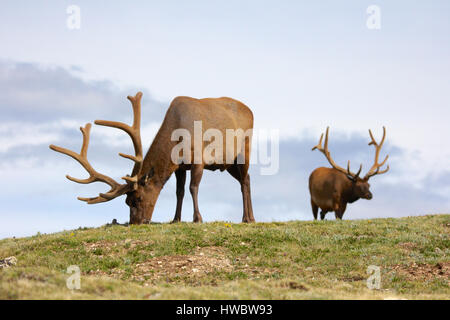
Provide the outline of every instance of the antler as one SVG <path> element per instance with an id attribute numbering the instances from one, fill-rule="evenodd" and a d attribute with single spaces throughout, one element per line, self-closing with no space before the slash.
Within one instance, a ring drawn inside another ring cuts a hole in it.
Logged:
<path id="1" fill-rule="evenodd" d="M 142 93 L 138 92 L 135 97 L 129 96 L 127 97 L 132 104 L 133 110 L 133 125 L 131 126 L 121 122 L 102 120 L 97 120 L 93 122 L 98 125 L 112 127 L 123 130 L 129 135 L 132 140 L 135 151 L 135 156 L 119 153 L 120 156 L 131 160 L 135 162 L 131 177 L 127 176 L 121 178 L 132 183 L 137 183 L 137 177 L 142 167 L 143 159 L 143 152 L 140 134 L 141 106 Z"/>
<path id="2" fill-rule="evenodd" d="M 135 162 L 135 164 L 132 172 L 132 176 L 121 177 L 128 183 L 120 184 L 113 179 L 94 170 L 87 159 L 87 151 L 89 143 L 89 139 L 91 124 L 89 123 L 84 127 L 79 128 L 83 135 L 83 142 L 80 154 L 78 154 L 73 151 L 53 145 L 49 145 L 52 150 L 68 155 L 80 163 L 91 176 L 86 179 L 77 179 L 67 175 L 66 177 L 70 180 L 78 183 L 85 184 L 96 182 L 103 182 L 110 185 L 111 189 L 106 193 L 100 193 L 98 197 L 86 198 L 78 197 L 79 200 L 84 201 L 90 204 L 105 202 L 122 195 L 135 188 L 137 184 L 138 175 L 142 167 L 143 157 L 140 133 L 140 114 L 142 93 L 138 92 L 135 96 L 126 97 L 131 101 L 133 109 L 134 117 L 132 126 L 120 122 L 101 120 L 96 120 L 95 124 L 117 128 L 125 131 L 131 137 L 135 151 L 135 156 L 119 153 L 119 155 Z"/>
<path id="3" fill-rule="evenodd" d="M 364 178 L 366 180 L 375 175 L 380 174 L 386 173 L 389 169 L 389 165 L 388 164 L 386 169 L 380 171 L 380 167 L 381 167 L 385 164 L 388 159 L 389 155 L 386 156 L 386 157 L 382 163 L 378 163 L 379 155 L 384 142 L 385 141 L 386 131 L 385 127 L 383 125 L 383 136 L 381 141 L 379 145 L 374 138 L 372 133 L 370 129 L 369 130 L 369 134 L 371 138 L 371 143 L 370 141 L 369 145 L 374 145 L 375 149 L 375 157 L 373 166 L 371 168 Z"/>
<path id="4" fill-rule="evenodd" d="M 113 179 L 107 176 L 97 172 L 90 164 L 87 158 L 87 151 L 89 143 L 89 139 L 91 124 L 89 123 L 84 127 L 80 127 L 83 137 L 83 142 L 81 150 L 79 154 L 65 148 L 59 147 L 54 145 L 50 145 L 50 148 L 55 151 L 65 154 L 71 157 L 81 164 L 90 175 L 90 177 L 86 179 L 77 179 L 70 176 L 66 175 L 67 179 L 79 183 L 83 184 L 87 184 L 95 182 L 103 182 L 111 186 L 111 190 L 105 194 L 101 193 L 98 197 L 86 198 L 78 197 L 79 200 L 84 201 L 90 204 L 105 202 L 123 194 L 122 192 L 124 185 L 119 184 Z"/>
<path id="5" fill-rule="evenodd" d="M 332 166 L 332 167 L 341 172 L 345 174 L 349 177 L 354 180 L 356 180 L 361 172 L 362 168 L 362 163 L 360 166 L 359 170 L 356 174 L 351 172 L 350 169 L 350 161 L 348 161 L 347 168 L 348 169 L 345 169 L 337 165 L 331 157 L 330 153 L 328 150 L 328 139 L 329 127 L 327 127 L 325 136 L 325 140 L 324 147 L 322 147 L 323 133 L 321 136 L 318 144 L 313 148 L 312 149 L 313 151 L 317 149 L 318 150 L 324 154 L 328 161 Z"/>

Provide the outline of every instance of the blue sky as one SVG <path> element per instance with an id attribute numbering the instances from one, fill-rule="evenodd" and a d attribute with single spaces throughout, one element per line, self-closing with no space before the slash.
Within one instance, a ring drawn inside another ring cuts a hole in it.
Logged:
<path id="1" fill-rule="evenodd" d="M 274 176 L 260 176 L 256 167 L 252 169 L 253 195 L 256 219 L 260 221 L 311 219 L 306 178 L 315 167 L 326 165 L 322 155 L 309 152 L 327 125 L 331 126 L 332 152 L 342 165 L 348 160 L 369 166 L 373 152 L 367 145 L 369 127 L 379 136 L 383 125 L 387 127 L 386 152 L 390 153 L 391 172 L 371 182 L 374 195 L 373 201 L 361 201 L 350 206 L 344 218 L 402 216 L 450 211 L 449 120 L 450 116 L 449 1 L 134 1 L 132 5 L 125 2 L 89 1 L 5 1 L 0 3 L 0 112 L 0 175 L 5 182 L 2 194 L 0 237 L 29 235 L 38 232 L 51 232 L 81 226 L 97 226 L 116 218 L 120 221 L 128 220 L 128 211 L 123 198 L 95 206 L 87 206 L 76 200 L 76 195 L 88 195 L 105 190 L 102 185 L 86 186 L 73 184 L 64 178 L 66 173 L 76 176 L 86 175 L 72 160 L 49 151 L 48 143 L 78 148 L 81 140 L 77 127 L 95 119 L 129 120 L 129 106 L 125 96 L 144 91 L 143 128 L 144 144 L 148 147 L 170 101 L 179 94 L 199 97 L 229 96 L 245 102 L 254 112 L 256 129 L 280 129 L 280 173 Z M 220 220 L 241 221 L 240 187 L 227 174 L 207 173 L 200 187 L 200 208 L 205 221 Z M 107 129 L 93 128 L 89 155 L 101 170 L 118 178 L 129 171 L 129 163 L 115 156 L 131 147 L 125 137 Z M 175 188 L 173 177 L 160 196 L 154 216 L 155 221 L 170 221 L 175 209 Z M 66 25 L 68 5 L 77 4 L 81 10 L 81 30 L 69 30 Z M 381 10 L 381 30 L 369 30 L 366 25 L 368 5 L 377 4 Z M 183 220 L 192 220 L 191 198 L 187 192 L 183 213 Z"/>

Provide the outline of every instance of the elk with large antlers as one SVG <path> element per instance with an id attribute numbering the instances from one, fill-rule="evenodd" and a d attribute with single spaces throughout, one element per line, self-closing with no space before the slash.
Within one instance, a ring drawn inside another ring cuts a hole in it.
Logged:
<path id="1" fill-rule="evenodd" d="M 209 129 L 218 130 L 224 137 L 227 130 L 234 130 L 251 131 L 253 127 L 253 115 L 250 109 L 239 101 L 229 98 L 222 98 L 196 99 L 188 97 L 178 97 L 173 100 L 166 114 L 162 124 L 144 158 L 140 134 L 141 106 L 142 93 L 138 92 L 135 96 L 128 96 L 133 108 L 134 118 L 132 126 L 120 122 L 100 120 L 96 120 L 94 124 L 121 129 L 131 137 L 136 155 L 118 154 L 134 162 L 132 173 L 122 178 L 126 182 L 121 184 L 109 177 L 98 172 L 92 167 L 87 158 L 87 153 L 91 123 L 80 128 L 83 136 L 83 144 L 79 154 L 67 149 L 50 145 L 51 150 L 68 155 L 80 163 L 90 175 L 88 179 L 77 179 L 67 176 L 69 180 L 79 183 L 86 184 L 94 182 L 102 182 L 107 184 L 112 188 L 106 193 L 100 193 L 97 197 L 87 198 L 78 197 L 79 200 L 92 204 L 109 201 L 122 195 L 126 195 L 126 203 L 130 209 L 130 224 L 137 224 L 147 223 L 151 221 L 153 210 L 161 190 L 166 182 L 175 171 L 177 181 L 176 193 L 177 199 L 176 212 L 173 222 L 181 221 L 181 211 L 187 170 L 191 171 L 190 191 L 192 195 L 194 206 L 194 222 L 202 222 L 197 199 L 198 189 L 202 175 L 203 169 L 227 171 L 240 182 L 243 199 L 243 222 L 254 222 L 250 191 L 250 178 L 248 172 L 250 155 L 251 135 L 237 137 L 241 149 L 233 146 L 233 158 L 229 161 L 205 161 L 202 156 L 199 162 L 191 159 L 183 162 L 174 161 L 172 151 L 179 142 L 172 139 L 173 132 L 181 129 L 193 136 L 195 135 L 195 123 L 201 121 L 203 132 Z M 193 155 L 197 153 L 193 142 L 187 147 L 193 150 L 188 153 Z M 201 156 L 207 144 L 202 141 L 200 147 Z M 224 160 L 227 155 L 215 155 L 214 159 Z M 229 152 L 229 144 L 222 151 Z"/>
<path id="2" fill-rule="evenodd" d="M 314 219 L 317 219 L 318 209 L 321 209 L 320 217 L 323 221 L 327 212 L 334 211 L 336 219 L 342 219 L 348 203 L 352 203 L 361 198 L 371 200 L 372 195 L 368 181 L 372 176 L 385 173 L 389 170 L 389 166 L 382 170 L 379 169 L 386 163 L 388 156 L 379 164 L 379 155 L 385 139 L 386 131 L 383 126 L 383 136 L 381 142 L 377 143 L 373 136 L 371 130 L 369 130 L 371 141 L 369 144 L 375 146 L 375 155 L 374 164 L 363 178 L 359 178 L 362 168 L 362 164 L 356 174 L 350 171 L 350 162 L 348 160 L 347 169 L 338 166 L 331 157 L 328 147 L 328 135 L 329 129 L 327 126 L 325 137 L 324 147 L 322 147 L 323 133 L 321 136 L 318 144 L 312 150 L 318 150 L 323 153 L 330 164 L 332 168 L 321 167 L 314 170 L 309 177 L 309 187 L 311 198 L 311 203 Z"/>

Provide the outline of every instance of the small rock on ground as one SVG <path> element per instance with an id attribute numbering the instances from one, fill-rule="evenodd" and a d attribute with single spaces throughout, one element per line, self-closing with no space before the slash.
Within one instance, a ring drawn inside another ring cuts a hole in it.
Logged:
<path id="1" fill-rule="evenodd" d="M 13 266 L 17 264 L 17 258 L 13 256 L 12 257 L 8 257 L 3 259 L 0 259 L 0 269 L 5 268 L 7 268 Z"/>

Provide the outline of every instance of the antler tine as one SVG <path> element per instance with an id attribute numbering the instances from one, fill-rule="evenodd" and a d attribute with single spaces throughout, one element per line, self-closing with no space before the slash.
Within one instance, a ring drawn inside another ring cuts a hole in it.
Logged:
<path id="1" fill-rule="evenodd" d="M 140 133 L 141 111 L 141 103 L 142 93 L 138 92 L 135 96 L 130 96 L 126 97 L 130 100 L 133 110 L 133 122 L 132 127 L 124 123 L 120 122 L 104 120 L 96 120 L 94 123 L 98 125 L 113 127 L 125 131 L 130 137 L 133 143 L 135 151 L 135 156 L 119 153 L 120 156 L 131 160 L 135 162 L 135 165 L 132 172 L 132 177 L 137 176 L 141 169 L 143 160 L 143 152 L 141 138 Z M 121 178 L 127 181 L 127 182 L 131 182 L 128 176 Z"/>
<path id="2" fill-rule="evenodd" d="M 108 184 L 111 188 L 109 192 L 105 194 L 101 194 L 97 197 L 87 198 L 78 197 L 79 200 L 87 202 L 89 204 L 104 202 L 112 199 L 125 193 L 125 187 L 129 187 L 126 184 L 122 185 L 118 183 L 113 179 L 96 171 L 90 164 L 87 158 L 87 149 L 88 151 L 91 124 L 89 123 L 84 127 L 80 127 L 83 137 L 83 141 L 80 153 L 78 154 L 71 150 L 53 145 L 49 145 L 51 150 L 67 155 L 71 157 L 82 165 L 85 170 L 89 173 L 90 177 L 86 179 L 79 179 L 66 175 L 67 179 L 77 183 L 86 184 L 97 182 L 102 182 Z"/>
<path id="3" fill-rule="evenodd" d="M 313 151 L 317 149 L 321 150 L 319 149 L 323 148 L 321 146 L 323 138 L 323 134 L 322 132 L 318 145 L 316 145 L 316 146 L 312 148 L 312 152 Z"/>
<path id="4" fill-rule="evenodd" d="M 378 163 L 378 162 L 380 151 L 384 143 L 386 134 L 386 129 L 383 125 L 383 135 L 381 140 L 379 144 L 375 140 L 371 130 L 369 128 L 369 133 L 371 140 L 368 145 L 374 145 L 375 149 L 375 154 L 374 163 L 373 165 L 368 172 L 365 177 L 365 179 L 368 179 L 374 175 L 386 173 L 389 169 L 389 164 L 386 169 L 380 171 L 380 168 L 385 165 L 385 164 L 388 159 L 389 155 L 386 156 L 384 160 L 380 163 Z"/>
<path id="5" fill-rule="evenodd" d="M 357 173 L 355 174 L 357 175 L 352 174 L 350 170 L 350 160 L 348 160 L 347 169 L 347 174 L 350 176 L 354 175 L 355 180 L 357 178 L 358 178 L 362 170 L 362 164 L 361 164 L 359 169 Z"/>
<path id="6" fill-rule="evenodd" d="M 369 134 L 371 139 L 371 143 L 370 141 L 369 145 L 373 145 L 378 146 L 378 144 L 374 138 L 374 137 L 372 133 L 371 129 L 369 129 Z M 384 143 L 385 138 L 386 134 L 386 130 L 384 126 L 383 127 L 383 136 L 381 142 L 380 141 L 379 147 L 381 148 Z"/>
<path id="7" fill-rule="evenodd" d="M 327 127 L 325 135 L 325 140 L 323 149 L 322 146 L 323 133 L 321 136 L 319 142 L 319 144 L 315 146 L 312 150 L 318 150 L 324 154 L 326 158 L 333 168 L 345 174 L 353 179 L 356 179 L 359 175 L 362 169 L 362 164 L 357 174 L 352 173 L 350 170 L 350 160 L 348 163 L 347 170 L 337 165 L 331 157 L 330 153 L 328 149 L 328 141 L 329 127 Z"/>

